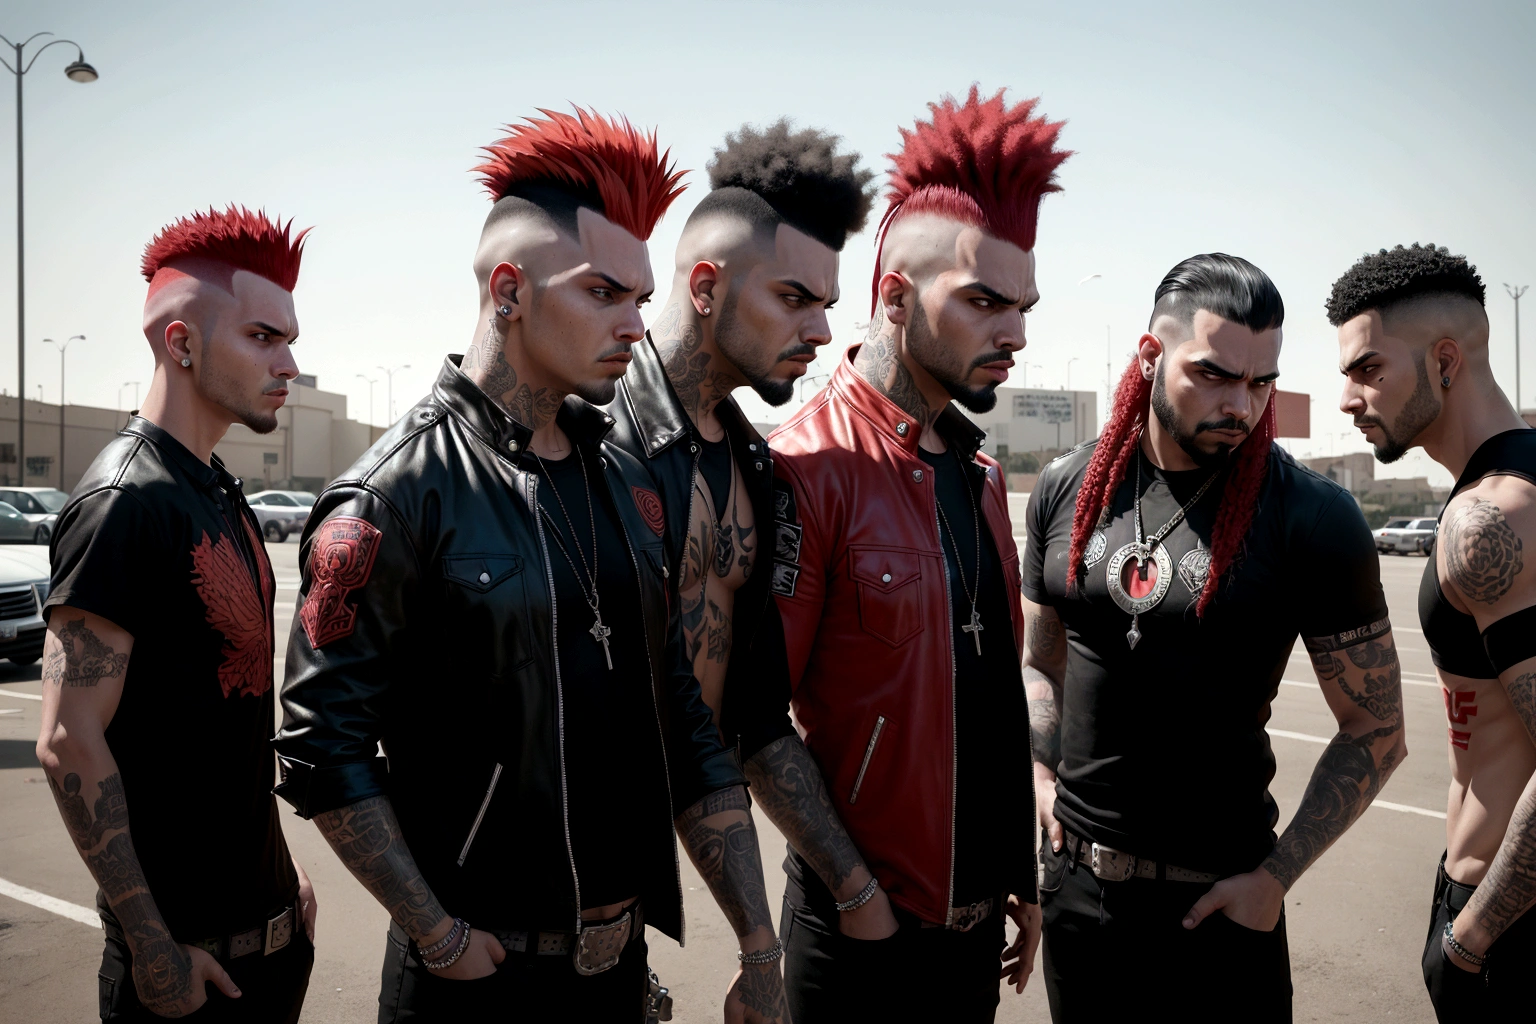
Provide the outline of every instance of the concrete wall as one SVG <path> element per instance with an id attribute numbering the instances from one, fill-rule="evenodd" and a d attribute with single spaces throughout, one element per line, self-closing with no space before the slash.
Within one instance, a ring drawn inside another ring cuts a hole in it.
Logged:
<path id="1" fill-rule="evenodd" d="M 1096 392 L 1037 389 L 998 388 L 996 406 L 987 413 L 965 413 L 987 433 L 984 450 L 995 457 L 1000 443 L 1012 453 L 1051 451 L 1067 449 L 1097 436 Z"/>

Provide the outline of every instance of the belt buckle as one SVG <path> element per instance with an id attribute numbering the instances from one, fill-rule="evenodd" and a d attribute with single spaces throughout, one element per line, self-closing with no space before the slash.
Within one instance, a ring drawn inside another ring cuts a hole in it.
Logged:
<path id="1" fill-rule="evenodd" d="M 577 937 L 572 956 L 574 969 L 582 976 L 591 976 L 607 971 L 618 963 L 630 936 L 632 915 L 627 910 L 617 921 L 589 928 L 583 928 Z"/>
<path id="2" fill-rule="evenodd" d="M 951 908 L 946 926 L 950 930 L 963 933 L 970 931 L 976 925 L 990 916 L 994 901 L 991 897 L 964 907 Z"/>
<path id="3" fill-rule="evenodd" d="M 270 955 L 287 946 L 292 941 L 295 914 L 293 908 L 291 906 L 267 921 L 265 930 L 264 955 Z"/>
<path id="4" fill-rule="evenodd" d="M 263 930 L 259 928 L 254 928 L 247 931 L 232 935 L 229 939 L 228 958 L 232 960 L 247 955 L 261 951 L 263 947 Z"/>
<path id="5" fill-rule="evenodd" d="M 1106 881 L 1125 881 L 1133 875 L 1135 858 L 1130 854 L 1093 842 L 1091 846 L 1091 870 L 1096 877 Z"/>

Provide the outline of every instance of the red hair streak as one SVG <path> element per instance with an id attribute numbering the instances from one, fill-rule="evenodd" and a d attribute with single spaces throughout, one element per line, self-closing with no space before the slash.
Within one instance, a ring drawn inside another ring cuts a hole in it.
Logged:
<path id="1" fill-rule="evenodd" d="M 1086 470 L 1078 492 L 1069 547 L 1068 589 L 1077 589 L 1085 573 L 1083 559 L 1091 533 L 1099 527 L 1139 445 L 1139 437 L 1148 420 L 1153 382 L 1142 375 L 1138 360 L 1133 359 L 1118 384 L 1109 417 Z M 1253 521 L 1268 466 L 1270 450 L 1275 434 L 1275 405 L 1272 391 L 1257 429 L 1234 450 L 1212 532 L 1210 568 L 1196 605 L 1197 616 L 1203 617 L 1219 588 L 1220 580 L 1234 562 Z"/>
<path id="2" fill-rule="evenodd" d="M 207 260 L 256 274 L 291 292 L 297 283 L 307 229 L 290 238 L 291 220 L 281 224 L 272 220 L 262 211 L 255 212 L 231 204 L 223 213 L 210 208 L 207 213 L 196 212 L 163 228 L 145 247 L 140 271 L 155 291 L 156 275 L 165 269 L 168 278 L 175 270 L 168 265 L 180 260 Z"/>
<path id="3" fill-rule="evenodd" d="M 489 159 L 472 169 L 495 202 L 507 196 L 519 183 L 547 182 L 597 194 L 601 201 L 605 217 L 643 241 L 648 239 L 659 220 L 684 187 L 679 184 L 685 172 L 668 163 L 670 152 L 659 152 L 655 132 L 647 134 L 635 129 L 626 118 L 613 120 L 577 107 L 574 115 L 540 109 L 545 119 L 526 118 L 523 123 L 505 126 L 508 136 L 483 149 Z"/>

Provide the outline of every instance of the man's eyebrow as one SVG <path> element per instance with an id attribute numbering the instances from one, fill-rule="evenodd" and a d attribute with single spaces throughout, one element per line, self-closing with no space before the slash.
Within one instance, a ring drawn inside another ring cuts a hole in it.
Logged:
<path id="1" fill-rule="evenodd" d="M 604 280 L 614 290 L 622 294 L 627 294 L 635 290 L 635 286 L 627 286 L 609 275 L 601 272 L 594 272 L 596 276 Z"/>
<path id="2" fill-rule="evenodd" d="M 1359 367 L 1372 359 L 1379 357 L 1379 353 L 1374 350 L 1366 352 L 1359 356 L 1347 365 L 1341 368 L 1341 373 L 1346 375 L 1352 372 Z"/>
<path id="3" fill-rule="evenodd" d="M 988 298 L 1001 305 L 1008 306 L 1020 305 L 1023 300 L 1010 298 L 979 281 L 974 281 L 960 286 L 960 290 L 970 290 L 979 292 Z"/>
<path id="4" fill-rule="evenodd" d="M 1244 379 L 1244 374 L 1232 371 L 1219 366 L 1208 358 L 1204 358 L 1194 361 L 1196 365 L 1208 372 L 1228 380 L 1239 381 Z"/>
<path id="5" fill-rule="evenodd" d="M 1274 382 L 1280 375 L 1280 371 L 1276 370 L 1275 372 L 1257 376 L 1253 378 L 1253 383 L 1260 384 L 1264 384 Z"/>
<path id="6" fill-rule="evenodd" d="M 797 280 L 791 279 L 782 279 L 780 283 L 792 288 L 808 301 L 815 302 L 820 302 L 824 301 L 823 297 L 815 293 L 806 286 Z"/>
<path id="7" fill-rule="evenodd" d="M 257 328 L 263 332 L 283 337 L 287 337 L 290 332 L 286 329 L 276 327 L 261 321 L 253 321 L 248 326 Z"/>

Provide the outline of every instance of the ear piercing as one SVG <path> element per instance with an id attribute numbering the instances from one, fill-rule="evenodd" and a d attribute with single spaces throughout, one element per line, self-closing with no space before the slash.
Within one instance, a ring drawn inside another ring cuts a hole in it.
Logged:
<path id="1" fill-rule="evenodd" d="M 182 367 L 190 367 L 191 363 L 190 358 L 183 358 L 180 362 Z"/>
<path id="2" fill-rule="evenodd" d="M 509 305 L 503 304 L 497 308 L 498 314 L 503 317 L 509 317 L 512 311 Z"/>
<path id="3" fill-rule="evenodd" d="M 1451 387 L 1451 381 L 1449 376 L 1442 376 L 1441 383 L 1443 388 L 1448 389 Z"/>
<path id="4" fill-rule="evenodd" d="M 705 316 L 709 315 L 711 311 L 710 307 L 706 306 L 701 309 L 701 315 Z"/>

